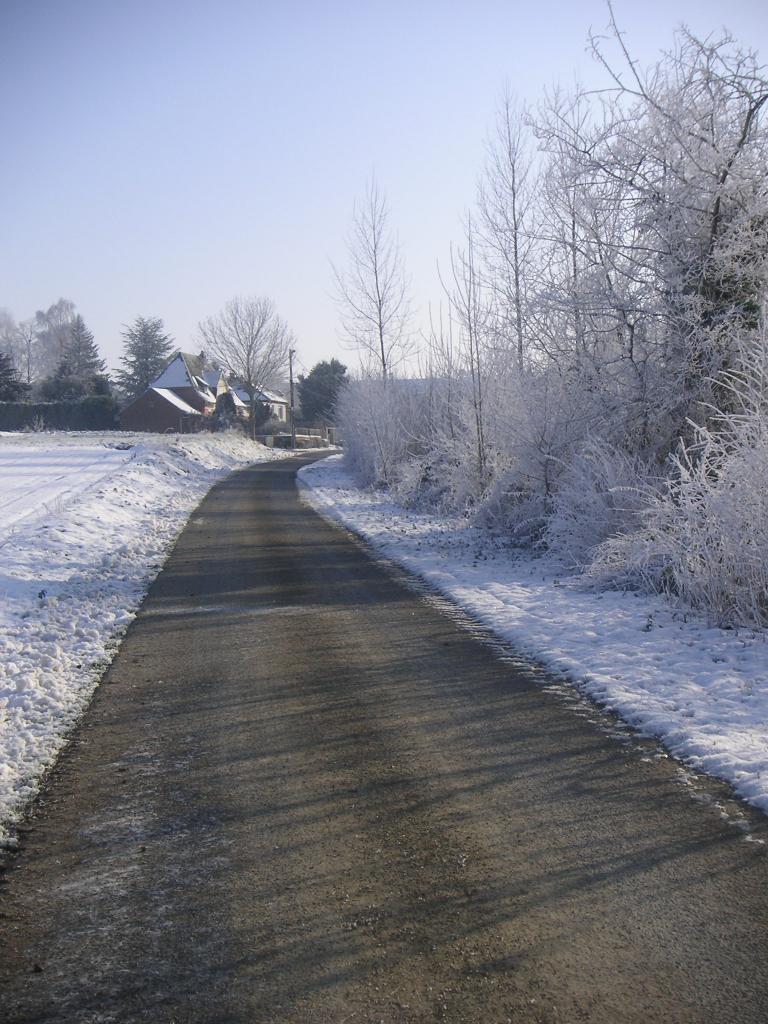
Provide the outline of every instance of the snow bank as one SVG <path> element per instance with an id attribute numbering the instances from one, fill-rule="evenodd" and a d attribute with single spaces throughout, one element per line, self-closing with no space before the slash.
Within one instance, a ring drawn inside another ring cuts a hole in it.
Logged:
<path id="1" fill-rule="evenodd" d="M 238 466 L 286 456 L 236 435 L 173 436 L 80 433 L 0 436 L 0 792 L 0 844 L 11 842 L 6 828 L 37 790 L 43 774 L 65 741 L 65 734 L 84 709 L 148 587 L 189 516 L 213 483 Z"/>
<path id="2" fill-rule="evenodd" d="M 557 566 L 541 558 L 518 557 L 492 548 L 487 535 L 454 517 L 414 513 L 391 501 L 385 494 L 359 489 L 336 456 L 300 470 L 307 500 L 320 512 L 343 523 L 397 563 L 418 574 L 522 652 L 574 682 L 600 704 L 615 711 L 639 731 L 659 738 L 671 753 L 697 769 L 730 782 L 741 797 L 768 813 L 768 639 L 763 632 L 716 629 L 678 611 L 662 599 L 628 592 L 587 590 L 579 579 L 559 576 Z"/>

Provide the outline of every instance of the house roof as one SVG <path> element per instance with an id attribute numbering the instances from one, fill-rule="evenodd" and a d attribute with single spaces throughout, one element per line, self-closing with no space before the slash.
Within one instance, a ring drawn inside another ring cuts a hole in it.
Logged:
<path id="1" fill-rule="evenodd" d="M 215 390 L 224 377 L 224 371 L 212 369 L 206 369 L 202 375 L 202 378 L 209 387 Z"/>
<path id="2" fill-rule="evenodd" d="M 205 377 L 200 357 L 179 351 L 172 358 L 165 368 L 152 384 L 152 389 L 174 389 L 191 387 L 198 391 L 208 401 L 215 401 L 215 386 L 211 387 Z"/>
<path id="3" fill-rule="evenodd" d="M 236 405 L 244 405 L 230 385 L 223 370 L 218 370 L 210 369 L 205 371 L 203 376 L 209 388 L 215 395 L 217 399 L 223 394 L 228 393 L 232 395 Z"/>
<path id="4" fill-rule="evenodd" d="M 183 351 L 177 351 L 161 373 L 151 385 L 151 389 L 167 398 L 169 392 L 193 388 L 206 403 L 214 403 L 218 396 L 229 390 L 237 406 L 243 408 L 250 406 L 250 397 L 245 389 L 232 387 L 228 384 L 222 371 L 218 370 L 205 369 L 200 357 Z M 257 402 L 288 406 L 288 401 L 282 394 L 265 387 L 256 389 L 255 396 Z M 186 407 L 192 409 L 187 403 L 175 396 Z"/>
<path id="5" fill-rule="evenodd" d="M 264 388 L 260 388 L 257 393 L 262 396 L 261 400 L 281 404 L 288 404 L 286 397 L 274 391 Z"/>
<path id="6" fill-rule="evenodd" d="M 195 392 L 202 398 L 205 403 L 214 403 L 216 399 L 216 393 L 207 387 L 204 390 L 199 387 L 195 387 Z"/>
<path id="7" fill-rule="evenodd" d="M 198 411 L 182 399 L 170 389 L 153 386 L 150 390 L 179 409 L 182 413 L 198 416 L 203 415 Z"/>
<path id="8" fill-rule="evenodd" d="M 257 388 L 255 391 L 255 398 L 257 402 L 289 405 L 287 399 L 278 393 L 265 388 Z M 231 389 L 244 404 L 250 405 L 250 397 L 246 389 L 239 387 Z"/>

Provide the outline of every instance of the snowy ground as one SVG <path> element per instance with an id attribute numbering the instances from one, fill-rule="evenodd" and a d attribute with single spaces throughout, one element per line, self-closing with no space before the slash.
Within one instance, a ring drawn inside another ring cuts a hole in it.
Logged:
<path id="1" fill-rule="evenodd" d="M 11 841 L 5 828 L 37 790 L 41 776 L 61 748 L 67 730 L 82 712 L 148 587 L 189 515 L 212 485 L 237 466 L 286 456 L 238 436 L 214 435 L 184 437 L 111 433 L 0 435 L 0 844 Z"/>
<path id="2" fill-rule="evenodd" d="M 380 494 L 360 489 L 345 471 L 339 455 L 300 470 L 307 500 L 320 512 L 343 523 L 391 559 L 426 580 L 523 653 L 565 677 L 642 732 L 659 738 L 671 753 L 696 768 L 730 782 L 741 796 L 768 814 L 768 637 L 761 633 L 715 629 L 656 598 L 624 592 L 593 592 L 540 558 L 518 557 L 492 548 L 482 533 L 455 518 L 413 513 Z"/>

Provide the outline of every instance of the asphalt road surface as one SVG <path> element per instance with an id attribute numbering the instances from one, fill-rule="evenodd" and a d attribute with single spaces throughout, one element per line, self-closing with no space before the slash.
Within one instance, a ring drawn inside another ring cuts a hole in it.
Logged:
<path id="1" fill-rule="evenodd" d="M 194 515 L 136 619 L 82 724 L 22 831 L 22 848 L 0 885 L 0 1021 L 10 1022 L 213 1022 L 335 1024 L 366 1022 L 603 1022 L 739 1024 L 768 1021 L 768 875 L 764 824 L 730 824 L 699 788 L 681 785 L 677 768 L 645 746 L 616 740 L 573 704 L 542 686 L 542 675 L 498 653 L 299 501 L 293 475 L 305 458 L 247 468 L 215 488 Z"/>

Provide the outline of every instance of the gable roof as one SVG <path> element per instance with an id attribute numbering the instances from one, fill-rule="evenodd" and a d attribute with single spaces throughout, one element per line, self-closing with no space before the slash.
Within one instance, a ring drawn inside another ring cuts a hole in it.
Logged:
<path id="1" fill-rule="evenodd" d="M 194 408 L 182 399 L 170 389 L 153 386 L 149 389 L 163 399 L 167 401 L 184 413 L 198 416 L 202 415 L 198 410 Z"/>
<path id="2" fill-rule="evenodd" d="M 193 388 L 202 393 L 207 400 L 215 400 L 215 385 L 213 389 L 205 378 L 202 362 L 198 356 L 179 351 L 171 359 L 165 368 L 152 384 L 152 388 L 163 389 Z"/>
<path id="3" fill-rule="evenodd" d="M 222 370 L 212 369 L 207 369 L 201 376 L 208 386 L 215 390 L 224 377 L 224 374 Z"/>

